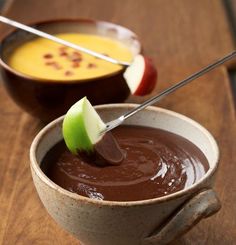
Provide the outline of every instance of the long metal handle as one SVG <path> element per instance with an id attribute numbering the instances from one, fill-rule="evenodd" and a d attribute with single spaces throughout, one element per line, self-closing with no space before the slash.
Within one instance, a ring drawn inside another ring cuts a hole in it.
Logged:
<path id="1" fill-rule="evenodd" d="M 228 61 L 236 56 L 236 51 L 234 51 L 213 63 L 205 67 L 199 71 L 191 75 L 185 79 L 165 90 L 156 96 L 153 97 L 146 101 L 140 105 L 129 111 L 123 115 L 116 119 L 107 123 L 107 126 L 103 133 L 109 131 L 123 123 L 124 120 L 130 117 L 148 106 L 153 104 L 157 102 L 167 95 L 184 86 L 194 80 L 202 76 L 203 75 L 219 66 Z"/>
<path id="2" fill-rule="evenodd" d="M 130 63 L 122 61 L 117 60 L 107 56 L 93 51 L 88 49 L 72 43 L 65 40 L 61 39 L 49 34 L 31 27 L 15 21 L 5 17 L 4 16 L 0 16 L 0 22 L 2 22 L 11 26 L 13 26 L 36 35 L 53 41 L 66 46 L 70 47 L 74 49 L 88 54 L 93 56 L 107 61 L 111 63 L 125 66 L 129 66 L 131 64 Z"/>

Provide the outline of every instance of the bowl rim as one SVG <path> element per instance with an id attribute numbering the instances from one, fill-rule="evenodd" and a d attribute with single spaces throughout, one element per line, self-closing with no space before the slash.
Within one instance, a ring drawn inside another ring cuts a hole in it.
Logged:
<path id="1" fill-rule="evenodd" d="M 113 201 L 92 199 L 88 197 L 82 196 L 76 193 L 73 193 L 61 187 L 48 178 L 41 169 L 39 164 L 37 162 L 35 152 L 36 154 L 37 147 L 40 143 L 42 139 L 52 128 L 57 127 L 59 123 L 63 120 L 64 116 L 62 116 L 54 120 L 43 128 L 35 137 L 30 147 L 30 162 L 31 168 L 40 179 L 48 186 L 63 195 L 65 195 L 70 198 L 77 201 L 82 201 L 98 205 L 115 206 L 132 206 L 149 205 L 155 203 L 162 203 L 168 201 L 198 192 L 201 185 L 212 177 L 215 173 L 218 167 L 219 163 L 219 149 L 215 139 L 210 132 L 196 121 L 186 116 L 176 112 L 162 108 L 153 106 L 150 106 L 145 109 L 150 111 L 159 112 L 178 118 L 190 124 L 203 133 L 208 139 L 214 152 L 216 153 L 216 160 L 212 168 L 210 167 L 204 176 L 198 181 L 189 187 L 166 196 L 136 201 Z M 95 106 L 95 109 L 120 108 L 134 108 L 138 104 L 125 103 L 121 104 L 115 104 L 101 105 Z"/>
<path id="2" fill-rule="evenodd" d="M 2 51 L 1 51 L 3 44 L 7 39 L 13 35 L 14 35 L 19 31 L 25 32 L 25 31 L 17 28 L 13 28 L 2 36 L 0 44 L 0 65 L 8 71 L 12 73 L 17 76 L 21 77 L 29 81 L 39 82 L 44 83 L 44 82 L 49 83 L 47 82 L 58 84 L 67 84 L 65 83 L 71 84 L 89 82 L 91 82 L 98 79 L 103 79 L 111 77 L 123 72 L 126 68 L 121 66 L 121 69 L 117 71 L 113 72 L 97 77 L 88 78 L 82 79 L 60 80 L 43 78 L 40 78 L 25 74 L 15 70 L 15 69 L 10 66 L 3 60 L 2 55 Z M 119 29 L 122 29 L 128 32 L 134 37 L 138 44 L 138 47 L 137 54 L 141 53 L 142 48 L 141 43 L 139 39 L 137 34 L 128 28 L 118 24 L 112 22 L 106 21 L 87 18 L 59 18 L 55 19 L 49 19 L 38 21 L 31 22 L 26 25 L 33 26 L 37 25 L 38 26 L 50 24 L 59 24 L 62 22 L 76 22 L 96 24 L 104 26 L 110 25 Z"/>

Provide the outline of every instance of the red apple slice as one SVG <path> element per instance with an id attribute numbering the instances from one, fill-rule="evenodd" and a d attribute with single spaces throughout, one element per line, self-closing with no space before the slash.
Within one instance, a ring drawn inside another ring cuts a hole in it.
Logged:
<path id="1" fill-rule="evenodd" d="M 132 63 L 126 70 L 124 74 L 124 77 L 130 89 L 131 93 L 135 95 L 142 96 L 148 94 L 154 89 L 157 79 L 157 71 L 152 62 L 150 58 L 142 56 L 143 55 L 137 55 Z"/>

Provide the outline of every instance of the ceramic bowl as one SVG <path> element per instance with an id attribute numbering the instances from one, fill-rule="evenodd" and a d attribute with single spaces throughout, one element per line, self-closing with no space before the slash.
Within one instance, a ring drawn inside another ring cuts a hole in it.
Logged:
<path id="1" fill-rule="evenodd" d="M 148 107 L 127 120 L 125 124 L 131 125 L 148 126 L 155 128 L 160 128 L 184 137 L 194 144 L 201 150 L 208 160 L 209 164 L 209 169 L 205 175 L 198 181 L 191 186 L 185 189 L 166 196 L 146 200 L 136 201 L 107 201 L 92 199 L 70 192 L 62 188 L 49 179 L 40 168 L 42 160 L 46 153 L 57 143 L 62 140 L 62 128 L 63 117 L 56 119 L 39 132 L 32 143 L 30 151 L 31 169 L 34 183 L 40 198 L 46 209 L 58 224 L 78 238 L 83 245 L 144 245 L 167 244 L 186 232 L 201 220 L 217 212 L 220 208 L 220 203 L 213 189 L 214 181 L 219 159 L 219 151 L 216 142 L 210 133 L 204 128 L 196 122 L 180 114 L 160 108 Z M 95 107 L 105 122 L 109 121 L 132 109 L 136 105 L 126 104 L 119 104 L 115 105 L 106 105 Z"/>
<path id="2" fill-rule="evenodd" d="M 44 121 L 49 121 L 63 114 L 68 110 L 70 106 L 86 95 L 93 105 L 98 104 L 122 102 L 127 98 L 130 92 L 126 83 L 123 77 L 124 68 L 117 72 L 111 73 L 107 75 L 89 79 L 65 81 L 53 81 L 49 79 L 41 79 L 20 73 L 9 66 L 7 62 L 9 55 L 13 52 L 15 48 L 24 43 L 36 37 L 34 35 L 21 30 L 14 30 L 5 36 L 2 41 L 0 47 L 0 57 L 1 71 L 4 84 L 9 94 L 16 103 L 26 111 Z M 91 34 L 108 37 L 120 41 L 130 49 L 133 55 L 140 53 L 141 47 L 136 34 L 124 27 L 111 23 L 102 21 L 81 19 L 75 20 L 54 20 L 46 21 L 34 24 L 33 27 L 51 34 L 81 32 L 79 33 Z"/>

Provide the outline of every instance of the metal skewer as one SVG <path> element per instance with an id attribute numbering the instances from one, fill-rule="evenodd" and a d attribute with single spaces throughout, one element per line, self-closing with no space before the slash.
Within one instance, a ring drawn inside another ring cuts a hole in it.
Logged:
<path id="1" fill-rule="evenodd" d="M 53 41 L 63 45 L 74 49 L 88 54 L 95 57 L 99 58 L 111 63 L 120 65 L 125 66 L 129 66 L 130 64 L 129 62 L 121 61 L 117 60 L 102 54 L 96 52 L 67 41 L 54 36 L 44 32 L 31 27 L 15 21 L 0 15 L 0 22 L 2 22 L 11 26 L 18 28 L 36 35 Z"/>
<path id="2" fill-rule="evenodd" d="M 184 86 L 194 80 L 200 77 L 210 71 L 218 67 L 219 66 L 235 57 L 236 57 L 236 51 L 234 51 L 213 63 L 210 64 L 199 71 L 195 73 L 194 73 L 185 79 L 165 90 L 156 96 L 153 97 L 149 99 L 140 105 L 129 111 L 123 115 L 116 119 L 107 123 L 106 124 L 106 128 L 105 130 L 100 133 L 103 134 L 113 129 L 121 124 L 128 118 L 132 116 L 138 112 L 142 110 L 148 106 L 153 104 L 157 102 L 167 95 Z"/>

